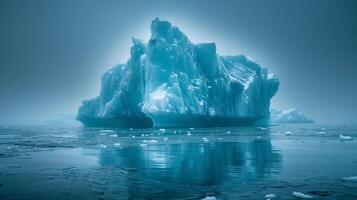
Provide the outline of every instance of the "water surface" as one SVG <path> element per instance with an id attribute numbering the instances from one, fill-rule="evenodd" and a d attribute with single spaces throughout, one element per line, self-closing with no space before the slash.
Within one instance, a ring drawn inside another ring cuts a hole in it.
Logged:
<path id="1" fill-rule="evenodd" d="M 345 125 L 279 125 L 267 127 L 258 127 L 182 129 L 109 129 L 74 127 L 0 127 L 0 199 L 201 199 L 207 196 L 213 196 L 219 199 L 264 199 L 264 195 L 274 193 L 281 199 L 295 199 L 291 192 L 296 191 L 311 195 L 318 199 L 357 199 L 357 183 L 343 180 L 343 177 L 357 176 L 357 126 Z M 338 138 L 340 134 L 356 137 L 355 141 L 342 141 Z"/>

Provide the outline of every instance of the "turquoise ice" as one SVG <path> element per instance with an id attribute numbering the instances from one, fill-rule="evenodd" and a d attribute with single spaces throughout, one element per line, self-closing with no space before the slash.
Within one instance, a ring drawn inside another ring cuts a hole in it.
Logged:
<path id="1" fill-rule="evenodd" d="M 269 116 L 270 100 L 275 94 L 279 87 L 279 81 L 276 75 L 269 73 L 267 69 L 243 55 L 233 56 L 221 56 L 217 54 L 215 43 L 205 43 L 193 44 L 179 28 L 166 21 L 155 18 L 151 24 L 151 37 L 147 43 L 137 39 L 132 39 L 131 55 L 126 64 L 118 64 L 103 75 L 100 95 L 93 99 L 84 101 L 78 112 L 77 119 L 87 126 L 143 127 L 160 126 L 218 126 L 246 124 Z"/>

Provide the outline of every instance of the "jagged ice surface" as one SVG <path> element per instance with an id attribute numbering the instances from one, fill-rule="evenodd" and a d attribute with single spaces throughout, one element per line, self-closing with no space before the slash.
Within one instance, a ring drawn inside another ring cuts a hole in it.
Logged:
<path id="1" fill-rule="evenodd" d="M 209 43 L 193 44 L 179 28 L 166 21 L 161 21 L 157 18 L 152 21 L 151 28 L 151 37 L 147 44 L 137 39 L 132 39 L 131 55 L 126 64 L 118 64 L 111 69 L 102 76 L 102 84 L 100 95 L 93 99 L 84 101 L 78 112 L 77 118 L 87 126 L 120 126 L 135 127 L 162 126 L 202 126 L 247 123 L 269 116 L 270 100 L 278 90 L 279 84 L 278 78 L 256 63 L 243 55 L 235 56 L 221 56 L 216 53 L 216 43 Z"/>

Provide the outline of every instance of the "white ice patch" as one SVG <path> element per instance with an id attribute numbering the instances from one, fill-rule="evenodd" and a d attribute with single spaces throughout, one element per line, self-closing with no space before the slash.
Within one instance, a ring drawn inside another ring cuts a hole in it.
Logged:
<path id="1" fill-rule="evenodd" d="M 353 182 L 357 182 L 357 176 L 352 176 L 350 177 L 346 177 L 342 178 L 343 180 Z"/>
<path id="2" fill-rule="evenodd" d="M 313 199 L 314 197 L 310 195 L 305 194 L 298 192 L 293 192 L 293 196 L 304 199 Z"/>
<path id="3" fill-rule="evenodd" d="M 200 200 L 217 200 L 217 198 L 213 196 L 207 196 L 204 198 Z"/>
<path id="4" fill-rule="evenodd" d="M 274 194 L 268 194 L 263 197 L 266 199 L 274 199 L 278 197 Z"/>
<path id="5" fill-rule="evenodd" d="M 340 134 L 339 137 L 340 140 L 352 140 L 354 139 L 350 136 L 347 136 Z"/>

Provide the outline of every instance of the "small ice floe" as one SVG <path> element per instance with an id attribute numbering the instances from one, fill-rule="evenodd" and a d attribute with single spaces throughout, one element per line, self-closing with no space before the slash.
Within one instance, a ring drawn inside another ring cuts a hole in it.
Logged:
<path id="1" fill-rule="evenodd" d="M 339 136 L 340 141 L 341 140 L 352 140 L 354 139 L 350 136 L 345 136 L 341 134 Z"/>
<path id="2" fill-rule="evenodd" d="M 204 198 L 200 200 L 217 200 L 217 198 L 213 196 L 207 196 Z"/>
<path id="3" fill-rule="evenodd" d="M 263 138 L 260 136 L 256 136 L 257 141 L 258 140 L 261 140 Z"/>
<path id="4" fill-rule="evenodd" d="M 289 136 L 294 134 L 290 131 L 286 131 L 285 134 L 285 135 Z"/>
<path id="5" fill-rule="evenodd" d="M 232 132 L 230 131 L 228 131 L 225 133 L 229 134 Z"/>
<path id="6" fill-rule="evenodd" d="M 167 141 L 169 139 L 166 137 L 162 140 Z"/>
<path id="7" fill-rule="evenodd" d="M 133 131 L 133 128 L 128 129 L 131 131 Z"/>
<path id="8" fill-rule="evenodd" d="M 257 127 L 257 129 L 263 131 L 268 129 L 264 127 Z"/>
<path id="9" fill-rule="evenodd" d="M 166 132 L 166 130 L 162 128 L 158 130 L 160 131 L 158 132 L 162 133 Z"/>
<path id="10" fill-rule="evenodd" d="M 133 138 L 135 138 L 135 135 L 130 136 Z"/>
<path id="11" fill-rule="evenodd" d="M 343 180 L 353 182 L 357 182 L 357 176 L 352 176 L 350 177 L 345 177 L 341 179 Z"/>
<path id="12" fill-rule="evenodd" d="M 113 137 L 117 137 L 119 136 L 115 133 L 111 135 L 108 136 Z"/>
<path id="13" fill-rule="evenodd" d="M 221 140 L 223 139 L 219 137 L 219 138 L 216 139 Z"/>
<path id="14" fill-rule="evenodd" d="M 100 130 L 101 133 L 113 133 L 115 131 L 111 130 Z"/>
<path id="15" fill-rule="evenodd" d="M 307 199 L 313 199 L 314 197 L 310 195 L 305 194 L 298 192 L 293 192 L 293 196 L 300 198 Z"/>
<path id="16" fill-rule="evenodd" d="M 204 137 L 201 139 L 205 142 L 209 142 L 208 138 Z"/>
<path id="17" fill-rule="evenodd" d="M 194 130 L 194 128 L 189 128 L 190 130 Z"/>
<path id="18" fill-rule="evenodd" d="M 190 131 L 188 131 L 187 134 L 187 136 L 191 136 L 192 135 Z"/>
<path id="19" fill-rule="evenodd" d="M 156 140 L 144 140 L 141 142 L 146 143 L 151 143 L 151 144 L 159 142 Z"/>
<path id="20" fill-rule="evenodd" d="M 120 146 L 122 144 L 118 143 L 114 143 L 114 146 Z"/>
<path id="21" fill-rule="evenodd" d="M 159 141 L 155 140 L 151 139 L 153 140 L 148 140 L 148 144 L 149 143 L 153 144 L 158 142 Z"/>
<path id="22" fill-rule="evenodd" d="M 266 199 L 274 199 L 278 197 L 274 194 L 268 194 L 263 197 Z"/>
<path id="23" fill-rule="evenodd" d="M 316 135 L 326 135 L 326 132 L 324 131 L 319 131 L 321 132 L 317 132 Z"/>
<path id="24" fill-rule="evenodd" d="M 103 144 L 100 144 L 99 147 L 102 148 L 107 148 L 107 145 Z"/>
<path id="25" fill-rule="evenodd" d="M 142 147 L 146 147 L 148 145 L 144 143 L 141 143 L 140 146 Z"/>

